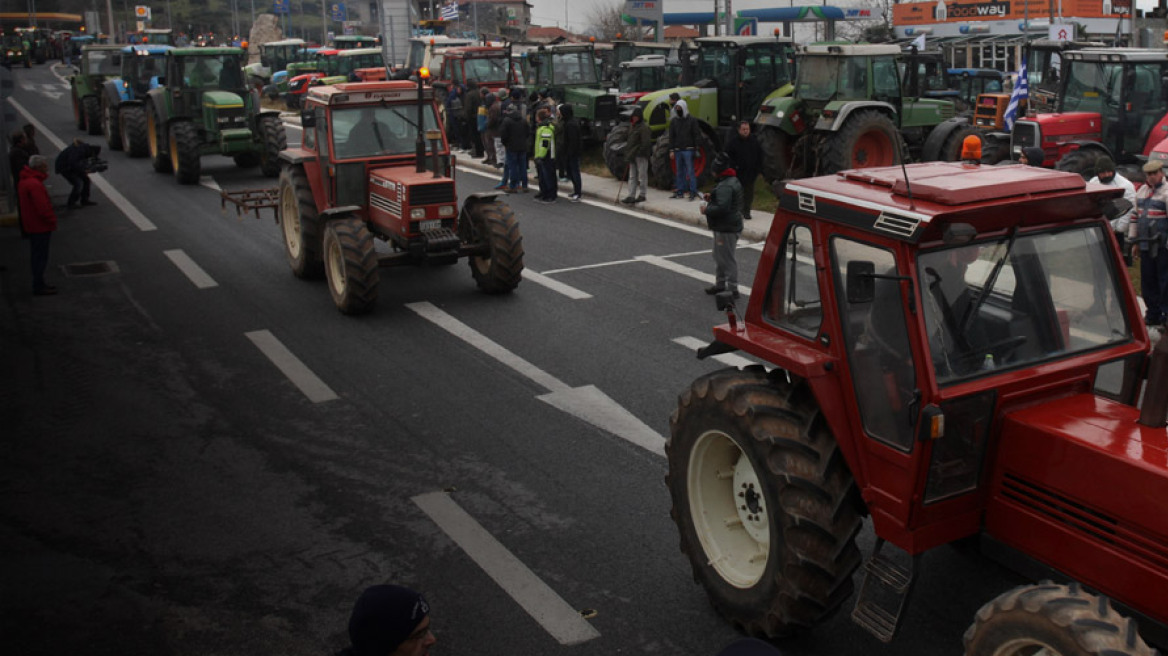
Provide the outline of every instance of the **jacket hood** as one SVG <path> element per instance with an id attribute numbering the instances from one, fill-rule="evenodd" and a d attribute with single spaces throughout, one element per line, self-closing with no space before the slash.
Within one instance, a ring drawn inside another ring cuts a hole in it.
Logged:
<path id="1" fill-rule="evenodd" d="M 1034 146 L 1022 148 L 1022 153 L 1026 156 L 1031 166 L 1041 166 L 1045 156 L 1042 148 Z"/>
<path id="2" fill-rule="evenodd" d="M 678 108 L 680 108 L 682 112 L 683 116 L 689 116 L 688 107 L 686 101 L 683 99 L 676 101 L 674 112 Z"/>
<path id="3" fill-rule="evenodd" d="M 26 165 L 20 172 L 20 179 L 22 180 L 30 178 L 36 178 L 43 181 L 48 177 L 47 172 L 42 172 Z"/>
<path id="4" fill-rule="evenodd" d="M 632 112 L 631 117 L 639 120 L 643 120 L 643 107 L 639 105 L 634 108 Z"/>
<path id="5" fill-rule="evenodd" d="M 564 103 L 558 106 L 558 110 L 561 116 L 565 119 L 570 119 L 574 117 L 574 112 L 570 104 Z"/>

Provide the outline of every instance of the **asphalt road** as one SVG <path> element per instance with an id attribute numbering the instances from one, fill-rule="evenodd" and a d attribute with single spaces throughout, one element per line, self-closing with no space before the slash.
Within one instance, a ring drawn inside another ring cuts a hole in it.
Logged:
<path id="1" fill-rule="evenodd" d="M 477 291 L 466 265 L 383 270 L 379 304 L 371 315 L 352 319 L 336 312 L 323 282 L 303 282 L 290 274 L 274 222 L 221 214 L 214 189 L 271 186 L 273 182 L 222 157 L 203 158 L 205 185 L 183 187 L 140 160 L 106 150 L 111 169 L 101 177 L 127 201 L 121 207 L 95 188 L 97 207 L 65 212 L 53 241 L 49 272 L 62 294 L 35 298 L 28 293 L 27 248 L 13 227 L 1 230 L 0 427 L 5 452 L 0 471 L 0 629 L 12 653 L 223 654 L 322 654 L 344 646 L 348 610 L 362 587 L 394 581 L 424 590 L 432 603 L 438 654 L 714 654 L 739 635 L 713 612 L 678 548 L 660 452 L 678 393 L 700 375 L 725 364 L 695 359 L 693 349 L 722 318 L 702 291 L 713 268 L 708 234 L 588 203 L 541 206 L 524 195 L 510 197 L 523 233 L 528 276 L 512 295 L 488 296 Z M 877 643 L 841 613 L 817 631 L 778 644 L 794 656 L 955 654 L 977 607 L 1019 581 L 970 551 L 944 547 L 926 554 L 901 632 L 891 646 Z M 50 140 L 76 137 L 66 88 L 44 67 L 16 71 L 15 102 L 44 126 L 41 150 L 55 156 Z M 490 189 L 494 179 L 463 170 L 457 180 L 461 194 Z M 760 244 L 739 250 L 744 284 L 752 284 Z M 65 276 L 61 266 L 109 262 L 110 273 Z M 63 209 L 67 185 L 54 176 L 50 193 Z"/>

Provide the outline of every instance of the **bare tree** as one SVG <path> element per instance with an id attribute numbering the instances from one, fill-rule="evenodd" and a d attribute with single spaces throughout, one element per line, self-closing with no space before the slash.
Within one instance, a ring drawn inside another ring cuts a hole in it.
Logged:
<path id="1" fill-rule="evenodd" d="M 610 0 L 606 2 L 600 2 L 593 4 L 588 19 L 588 27 L 584 32 L 603 41 L 610 41 L 617 38 L 618 33 L 622 39 L 645 40 L 652 29 L 645 26 L 637 26 L 626 23 L 622 18 L 624 3 L 619 0 Z"/>

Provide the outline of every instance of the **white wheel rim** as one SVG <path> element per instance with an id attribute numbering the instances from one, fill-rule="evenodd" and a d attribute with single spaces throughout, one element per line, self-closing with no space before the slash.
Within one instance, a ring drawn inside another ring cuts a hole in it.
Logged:
<path id="1" fill-rule="evenodd" d="M 727 583 L 738 588 L 750 588 L 761 580 L 766 569 L 770 550 L 770 534 L 769 509 L 761 494 L 761 486 L 749 458 L 728 435 L 720 431 L 708 431 L 697 439 L 691 453 L 687 475 L 687 492 L 694 528 L 709 563 Z"/>
<path id="2" fill-rule="evenodd" d="M 290 187 L 285 187 L 282 194 L 280 216 L 286 244 L 289 253 L 294 259 L 300 257 L 300 230 L 299 209 L 294 189 Z"/>
<path id="3" fill-rule="evenodd" d="M 994 656 L 1060 656 L 1060 652 L 1056 649 L 1045 643 L 1031 638 L 1021 638 L 1006 642 L 994 651 Z"/>
<path id="4" fill-rule="evenodd" d="M 337 296 L 343 296 L 346 285 L 346 280 L 345 265 L 340 245 L 336 238 L 329 240 L 327 262 L 328 260 L 328 280 L 334 291 Z"/>

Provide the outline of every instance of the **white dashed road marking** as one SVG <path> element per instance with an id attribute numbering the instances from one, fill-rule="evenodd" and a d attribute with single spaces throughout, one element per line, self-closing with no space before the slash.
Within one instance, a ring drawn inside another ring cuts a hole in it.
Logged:
<path id="1" fill-rule="evenodd" d="M 201 289 L 212 288 L 219 285 L 181 249 L 165 250 L 164 253 L 191 281 L 197 288 Z"/>
<path id="2" fill-rule="evenodd" d="M 313 403 L 319 403 L 339 398 L 331 389 L 294 355 L 267 329 L 245 333 L 246 337 L 267 357 Z"/>

